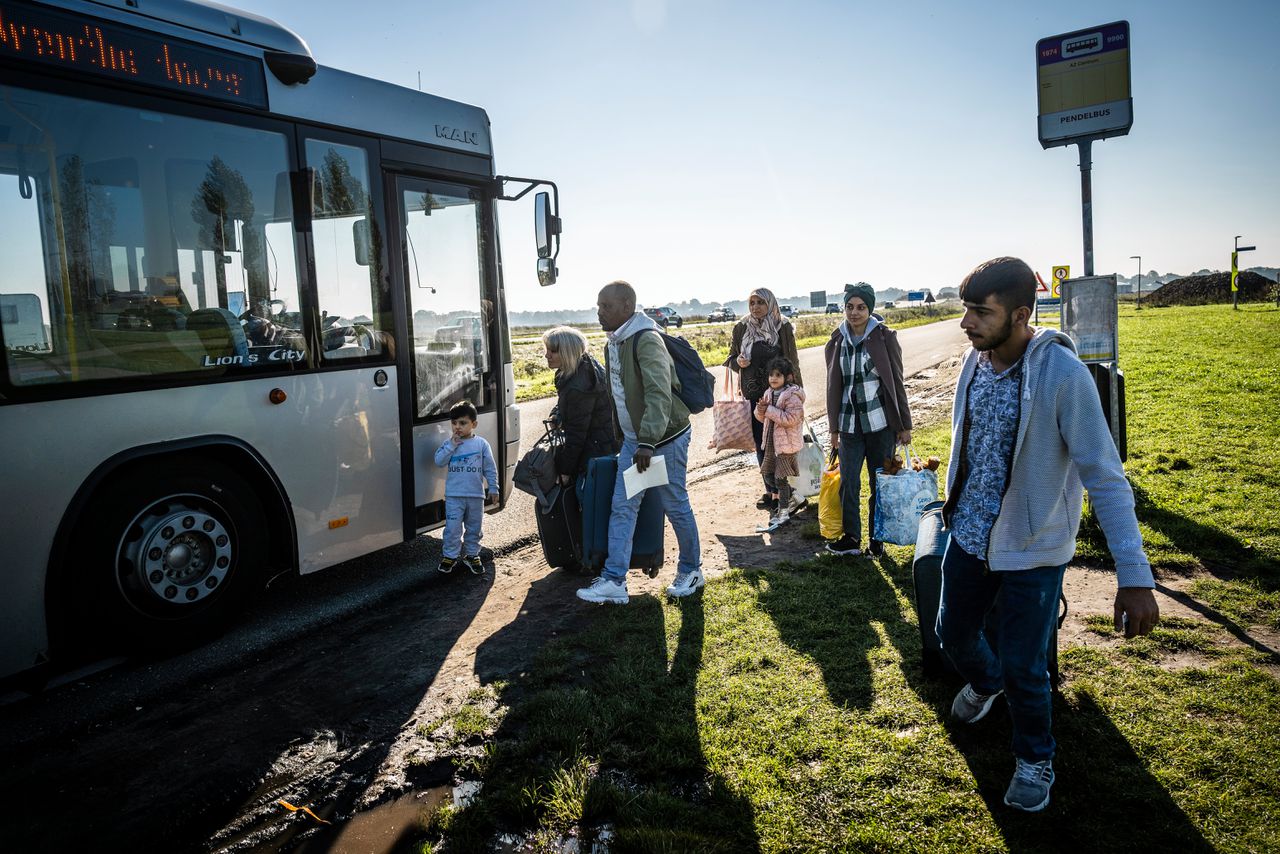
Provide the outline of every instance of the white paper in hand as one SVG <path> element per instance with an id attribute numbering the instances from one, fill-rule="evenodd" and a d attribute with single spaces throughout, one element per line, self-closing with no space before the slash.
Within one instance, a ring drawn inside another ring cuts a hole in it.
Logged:
<path id="1" fill-rule="evenodd" d="M 641 473 L 634 464 L 623 472 L 624 485 L 627 499 L 631 499 L 638 493 L 650 487 L 665 485 L 669 483 L 665 461 L 665 457 L 658 455 L 651 458 L 649 466 L 645 472 Z"/>

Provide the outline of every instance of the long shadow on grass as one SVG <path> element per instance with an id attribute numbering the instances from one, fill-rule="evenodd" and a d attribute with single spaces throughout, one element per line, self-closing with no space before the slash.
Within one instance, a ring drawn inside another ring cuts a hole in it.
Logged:
<path id="1" fill-rule="evenodd" d="M 585 849 L 606 825 L 615 831 L 610 851 L 701 851 L 750 852 L 758 850 L 752 806 L 711 773 L 701 749 L 696 710 L 697 675 L 702 663 L 704 620 L 700 593 L 667 608 L 653 596 L 637 596 L 625 607 L 596 608 L 574 601 L 564 606 L 581 612 L 587 628 L 548 643 L 530 672 L 507 689 L 512 708 L 495 737 L 493 750 L 484 769 L 482 795 L 474 806 L 457 815 L 448 833 L 451 850 L 485 850 L 497 831 L 538 832 L 552 836 L 576 832 Z M 666 619 L 679 615 L 674 649 L 669 662 Z"/>
<path id="2" fill-rule="evenodd" d="M 1088 694 L 1079 694 L 1072 708 L 1057 694 L 1054 703 L 1054 734 L 1059 746 L 1054 763 L 1056 777 L 1049 806 L 1040 814 L 1021 813 L 1004 805 L 1003 798 L 1015 765 L 1010 749 L 1011 727 L 1003 701 L 996 706 L 990 719 L 973 726 L 946 722 L 954 744 L 967 762 L 981 795 L 1010 849 L 1017 852 L 1046 851 L 1131 852 L 1141 851 L 1209 852 L 1215 850 L 1150 771 L 1106 713 Z"/>
<path id="3" fill-rule="evenodd" d="M 919 628 L 904 616 L 902 598 L 912 601 L 910 566 L 887 557 L 875 563 L 863 558 L 821 559 L 782 569 L 744 572 L 744 577 L 760 589 L 759 602 L 774 620 L 783 640 L 819 665 L 832 702 L 863 711 L 873 707 L 875 675 L 870 653 L 883 643 L 877 627 L 898 651 L 906 684 L 935 712 L 969 767 L 980 794 L 1010 849 L 1017 851 L 1103 851 L 1166 850 L 1184 852 L 1212 850 L 1199 831 L 1147 769 L 1107 714 L 1084 694 L 1073 707 L 1055 694 L 1055 735 L 1059 742 L 1053 800 L 1047 811 L 1036 815 L 1015 812 L 1002 803 L 1013 768 L 1010 724 L 1003 701 L 989 718 L 973 728 L 950 723 L 949 706 L 961 683 L 957 678 L 927 679 L 922 675 Z M 884 726 L 897 725 L 890 715 Z"/>
<path id="4" fill-rule="evenodd" d="M 903 671 L 912 687 L 919 690 L 919 634 L 915 627 L 904 621 L 898 596 L 910 588 L 910 570 L 887 558 L 879 566 L 866 558 L 824 557 L 805 563 L 796 572 L 769 570 L 750 570 L 743 572 L 748 581 L 761 587 L 758 601 L 776 624 L 782 641 L 812 659 L 822 672 L 828 694 L 835 704 L 862 710 L 870 708 L 874 699 L 873 670 L 868 655 L 883 645 L 880 630 L 903 655 Z M 746 554 L 749 549 L 758 549 L 758 538 L 719 536 L 728 551 L 730 566 L 736 565 L 735 552 Z M 767 574 L 770 582 L 766 588 L 758 583 Z"/>
<path id="5" fill-rule="evenodd" d="M 1239 540 L 1224 531 L 1158 505 L 1141 485 L 1134 483 L 1133 488 L 1136 514 L 1139 520 L 1167 537 L 1177 549 L 1193 556 L 1197 561 L 1216 575 L 1224 577 L 1242 576 L 1257 579 L 1266 591 L 1280 588 L 1280 561 L 1261 555 L 1256 551 L 1245 547 Z M 1078 535 L 1105 551 L 1107 542 L 1095 518 L 1091 513 L 1086 515 Z"/>

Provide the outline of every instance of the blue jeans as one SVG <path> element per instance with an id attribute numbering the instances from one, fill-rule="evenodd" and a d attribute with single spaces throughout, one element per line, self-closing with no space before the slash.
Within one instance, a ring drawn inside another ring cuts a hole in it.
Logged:
<path id="1" fill-rule="evenodd" d="M 887 427 L 873 433 L 840 433 L 838 450 L 841 478 L 842 521 L 844 533 L 855 542 L 861 543 L 860 500 L 860 475 L 864 462 L 869 476 L 869 486 L 868 535 L 873 538 L 876 507 L 876 470 L 882 468 L 883 460 L 893 454 L 896 437 L 891 429 Z"/>
<path id="2" fill-rule="evenodd" d="M 442 552 L 444 557 L 458 559 L 460 546 L 465 548 L 465 555 L 473 557 L 479 554 L 480 544 L 482 537 L 482 521 L 484 514 L 484 499 L 479 497 L 445 497 L 445 526 L 443 534 Z"/>
<path id="3" fill-rule="evenodd" d="M 653 488 L 659 490 L 665 514 L 672 524 L 679 547 L 678 573 L 685 573 L 701 566 L 699 534 L 686 487 L 688 452 L 692 430 L 687 430 L 684 434 L 656 449 L 654 456 L 664 456 L 669 481 L 667 485 Z M 625 579 L 630 564 L 634 534 L 639 507 L 645 493 L 641 492 L 627 500 L 622 473 L 633 465 L 637 442 L 634 438 L 625 438 L 621 449 L 610 518 L 609 553 L 602 574 L 611 579 Z"/>
<path id="4" fill-rule="evenodd" d="M 972 556 L 951 540 L 943 558 L 941 600 L 936 629 L 943 649 L 957 670 L 978 694 L 989 695 L 1004 690 L 1013 723 L 1013 753 L 1024 761 L 1037 762 L 1053 758 L 1056 746 L 1051 731 L 1051 693 L 1047 649 L 1057 615 L 1065 564 L 1015 571 L 991 571 L 985 561 Z M 997 638 L 988 638 L 983 628 L 986 615 L 994 607 Z"/>

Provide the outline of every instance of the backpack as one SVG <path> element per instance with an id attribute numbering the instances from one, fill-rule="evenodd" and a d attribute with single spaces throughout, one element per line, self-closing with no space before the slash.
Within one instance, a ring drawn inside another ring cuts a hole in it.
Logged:
<path id="1" fill-rule="evenodd" d="M 675 393 L 686 406 L 691 415 L 712 407 L 714 400 L 715 377 L 705 367 L 698 353 L 685 339 L 668 335 L 657 330 L 651 330 L 660 336 L 674 364 L 674 369 L 681 386 Z M 633 354 L 638 368 L 638 347 L 633 347 Z"/>

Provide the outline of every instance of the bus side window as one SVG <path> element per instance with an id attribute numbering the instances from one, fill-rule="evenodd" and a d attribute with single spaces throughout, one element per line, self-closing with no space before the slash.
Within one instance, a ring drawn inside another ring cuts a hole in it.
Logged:
<path id="1" fill-rule="evenodd" d="M 391 342 L 389 307 L 381 304 L 381 252 L 377 221 L 372 215 L 368 154 L 362 148 L 309 138 L 306 142 L 307 165 L 316 172 L 312 229 L 316 274 L 317 303 L 321 319 L 322 357 L 327 361 L 389 355 Z M 356 234 L 368 241 L 362 244 Z"/>

